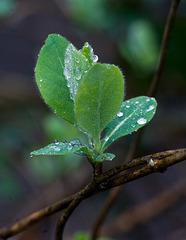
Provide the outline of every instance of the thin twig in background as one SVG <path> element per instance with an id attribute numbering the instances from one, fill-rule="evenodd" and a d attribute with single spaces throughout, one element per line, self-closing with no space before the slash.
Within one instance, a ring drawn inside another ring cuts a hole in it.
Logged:
<path id="1" fill-rule="evenodd" d="M 169 45 L 172 31 L 176 16 L 176 14 L 180 1 L 181 0 L 173 0 L 171 5 L 164 32 L 160 51 L 160 55 L 158 65 L 152 81 L 148 91 L 148 96 L 155 96 L 156 93 L 159 85 L 163 70 L 164 67 Z M 117 197 L 121 191 L 121 189 L 116 189 L 118 190 L 111 190 L 114 192 L 109 195 L 109 199 L 107 199 L 94 224 L 92 234 L 92 240 L 94 240 L 98 237 L 99 231 L 100 228 L 104 221 L 104 218 L 106 218 L 107 214 L 117 198 Z M 140 141 L 142 136 L 143 128 L 140 128 L 136 134 L 127 154 L 126 161 L 129 161 L 134 158 L 135 155 Z M 119 187 L 122 188 L 123 186 Z M 109 201 L 109 206 L 108 204 Z"/>
<path id="2" fill-rule="evenodd" d="M 74 198 L 73 200 L 67 208 L 63 213 L 61 217 L 59 219 L 56 227 L 55 240 L 62 240 L 63 238 L 63 233 L 65 225 L 70 216 L 74 210 L 79 204 L 81 202 L 81 198 L 79 197 Z"/>
<path id="3" fill-rule="evenodd" d="M 148 96 L 153 96 L 156 94 L 158 87 L 162 74 L 166 59 L 169 45 L 171 37 L 171 32 L 172 34 L 173 27 L 175 20 L 177 11 L 180 1 L 181 0 L 173 0 L 172 3 L 169 13 L 168 18 L 166 23 L 164 32 L 163 37 L 160 53 L 160 58 L 158 63 L 157 70 L 155 73 L 154 77 L 149 90 L 148 92 Z"/>
<path id="4" fill-rule="evenodd" d="M 92 230 L 92 237 L 90 238 L 95 239 L 96 239 L 98 234 L 97 234 L 105 219 L 108 213 L 108 211 L 112 206 L 115 201 L 120 193 L 122 189 L 120 186 L 118 187 L 117 187 L 110 191 L 109 195 L 106 200 L 97 218 Z"/>
<path id="5" fill-rule="evenodd" d="M 156 172 L 161 172 L 166 170 L 167 168 L 184 160 L 186 160 L 186 149 L 177 149 L 153 154 L 139 158 L 135 159 L 129 163 L 125 163 L 110 170 L 105 173 L 101 174 L 95 179 L 94 179 L 83 189 L 77 193 L 67 198 L 62 200 L 36 212 L 14 224 L 12 226 L 0 229 L 0 237 L 3 239 L 7 239 L 21 232 L 35 224 L 44 218 L 68 207 L 71 202 L 80 194 L 81 194 L 83 200 L 96 194 L 107 190 L 113 187 L 115 187 L 127 182 L 129 182 Z M 118 176 L 118 179 L 116 175 L 121 173 L 122 171 L 122 176 Z M 114 179 L 113 176 L 116 176 Z"/>
<path id="6" fill-rule="evenodd" d="M 186 182 L 185 180 L 181 180 L 176 183 L 176 184 L 172 186 L 153 198 L 130 209 L 129 209 L 125 212 L 117 217 L 114 221 L 112 219 L 112 223 L 108 224 L 102 229 L 101 234 L 102 237 L 107 235 L 107 237 L 112 237 L 116 233 L 121 233 L 123 234 L 128 232 L 138 225 L 143 224 L 145 224 L 150 220 L 158 216 L 163 212 L 173 206 L 186 196 Z"/>

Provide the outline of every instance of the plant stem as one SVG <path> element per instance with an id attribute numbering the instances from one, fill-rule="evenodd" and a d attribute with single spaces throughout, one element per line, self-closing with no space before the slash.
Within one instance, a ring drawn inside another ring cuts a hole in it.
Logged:
<path id="1" fill-rule="evenodd" d="M 63 238 L 63 233 L 65 225 L 67 221 L 76 207 L 80 204 L 81 200 L 81 197 L 75 197 L 68 207 L 64 212 L 60 218 L 59 219 L 57 224 L 55 236 L 55 240 L 62 240 Z"/>
<path id="2" fill-rule="evenodd" d="M 71 215 L 75 209 L 83 200 L 87 198 L 91 195 L 93 195 L 94 190 L 95 192 L 96 184 L 96 183 L 93 179 L 93 181 L 89 183 L 86 187 L 76 194 L 76 195 L 65 211 L 63 213 L 61 217 L 59 218 L 58 223 L 56 228 L 55 239 L 56 240 L 63 240 L 63 236 L 64 228 L 66 224 L 66 223 Z"/>

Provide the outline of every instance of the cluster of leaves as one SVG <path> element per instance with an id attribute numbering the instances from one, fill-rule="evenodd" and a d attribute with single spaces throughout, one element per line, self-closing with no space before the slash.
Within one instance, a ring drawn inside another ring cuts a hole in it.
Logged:
<path id="1" fill-rule="evenodd" d="M 64 141 L 60 142 L 56 141 L 44 148 L 32 152 L 31 155 L 63 155 L 73 153 L 87 156 L 91 163 L 101 162 L 105 160 L 113 160 L 114 154 L 108 153 L 104 153 L 105 149 L 115 140 L 121 137 L 136 131 L 150 121 L 155 113 L 157 103 L 155 99 L 143 96 L 131 99 L 123 102 L 124 94 L 124 78 L 122 73 L 116 65 L 98 63 L 98 57 L 94 53 L 92 47 L 86 42 L 82 49 L 78 50 L 68 41 L 60 35 L 52 34 L 47 38 L 45 43 L 40 52 L 35 70 L 36 80 L 39 89 L 44 100 L 58 116 L 71 123 L 87 135 L 89 139 L 89 146 L 83 145 L 80 140 L 74 139 L 69 142 Z M 105 128 L 105 135 L 101 140 L 101 133 Z"/>

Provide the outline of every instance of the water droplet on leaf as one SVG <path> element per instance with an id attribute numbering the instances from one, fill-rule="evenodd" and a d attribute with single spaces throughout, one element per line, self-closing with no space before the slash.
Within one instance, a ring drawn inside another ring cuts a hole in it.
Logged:
<path id="1" fill-rule="evenodd" d="M 156 107 L 154 105 L 150 105 L 148 109 L 145 111 L 148 112 L 154 109 Z"/>
<path id="2" fill-rule="evenodd" d="M 51 146 L 50 149 L 52 149 L 56 152 L 59 152 L 61 150 L 60 147 L 55 146 Z"/>
<path id="3" fill-rule="evenodd" d="M 124 116 L 123 115 L 123 112 L 118 112 L 117 116 L 120 117 Z"/>
<path id="4" fill-rule="evenodd" d="M 144 118 L 139 118 L 137 121 L 138 124 L 141 125 L 146 123 L 148 121 Z"/>

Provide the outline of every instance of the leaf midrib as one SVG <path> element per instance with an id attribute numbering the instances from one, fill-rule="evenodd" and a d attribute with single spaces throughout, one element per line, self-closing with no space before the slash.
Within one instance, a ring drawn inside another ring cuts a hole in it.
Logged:
<path id="1" fill-rule="evenodd" d="M 128 120 L 128 118 L 132 116 L 143 104 L 143 103 L 137 108 L 135 109 L 137 110 L 135 110 L 126 118 L 117 125 L 116 128 L 113 129 L 113 130 L 108 137 L 106 137 L 102 145 L 102 149 L 103 149 L 108 140 L 112 137 L 117 130 Z"/>

